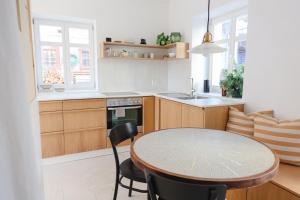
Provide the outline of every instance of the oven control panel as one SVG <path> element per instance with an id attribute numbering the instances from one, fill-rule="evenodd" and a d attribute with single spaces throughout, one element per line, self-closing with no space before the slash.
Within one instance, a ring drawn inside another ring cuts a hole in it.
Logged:
<path id="1" fill-rule="evenodd" d="M 142 105 L 142 98 L 140 97 L 133 97 L 131 98 L 117 98 L 107 99 L 107 107 L 124 106 L 141 105 Z"/>

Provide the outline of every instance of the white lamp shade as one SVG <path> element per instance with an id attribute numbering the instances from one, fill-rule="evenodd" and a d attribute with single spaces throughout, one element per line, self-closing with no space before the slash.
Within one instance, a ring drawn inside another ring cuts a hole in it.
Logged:
<path id="1" fill-rule="evenodd" d="M 193 54 L 201 54 L 205 56 L 212 54 L 221 53 L 228 51 L 226 50 L 228 49 L 219 46 L 212 42 L 204 42 L 206 43 L 202 43 L 202 44 L 195 47 L 190 50 L 189 52 Z"/>

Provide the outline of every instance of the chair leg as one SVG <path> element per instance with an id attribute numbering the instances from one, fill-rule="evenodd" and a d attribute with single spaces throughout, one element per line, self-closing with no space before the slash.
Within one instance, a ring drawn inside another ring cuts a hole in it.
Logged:
<path id="1" fill-rule="evenodd" d="M 117 175 L 116 178 L 115 187 L 113 200 L 117 200 L 118 189 L 119 183 L 119 175 Z"/>
<path id="2" fill-rule="evenodd" d="M 132 195 L 132 190 L 133 184 L 133 180 L 130 180 L 130 187 L 128 195 L 130 198 Z"/>

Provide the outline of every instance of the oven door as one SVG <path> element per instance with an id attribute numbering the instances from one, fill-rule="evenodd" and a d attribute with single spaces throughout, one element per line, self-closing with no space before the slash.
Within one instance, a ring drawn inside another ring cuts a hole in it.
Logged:
<path id="1" fill-rule="evenodd" d="M 128 106 L 112 107 L 108 107 L 107 110 L 107 129 L 109 130 L 113 128 L 114 126 L 129 122 L 135 123 L 138 127 L 139 131 L 142 131 L 143 121 L 143 110 L 142 105 L 138 105 L 136 106 Z"/>

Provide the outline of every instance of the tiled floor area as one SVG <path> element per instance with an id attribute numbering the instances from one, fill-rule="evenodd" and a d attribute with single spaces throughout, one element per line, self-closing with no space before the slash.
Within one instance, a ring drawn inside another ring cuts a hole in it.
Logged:
<path id="1" fill-rule="evenodd" d="M 112 200 L 113 198 L 114 183 L 115 177 L 115 164 L 113 155 L 107 155 L 98 157 L 50 165 L 44 165 L 44 184 L 46 200 Z M 133 192 L 133 197 L 129 198 L 128 195 L 128 190 L 119 187 L 118 200 L 143 200 L 147 199 L 145 194 L 142 194 Z M 123 160 L 129 157 L 129 152 L 120 153 L 120 159 Z M 143 189 L 147 188 L 145 184 L 141 184 L 135 183 L 136 186 L 139 186 Z"/>

